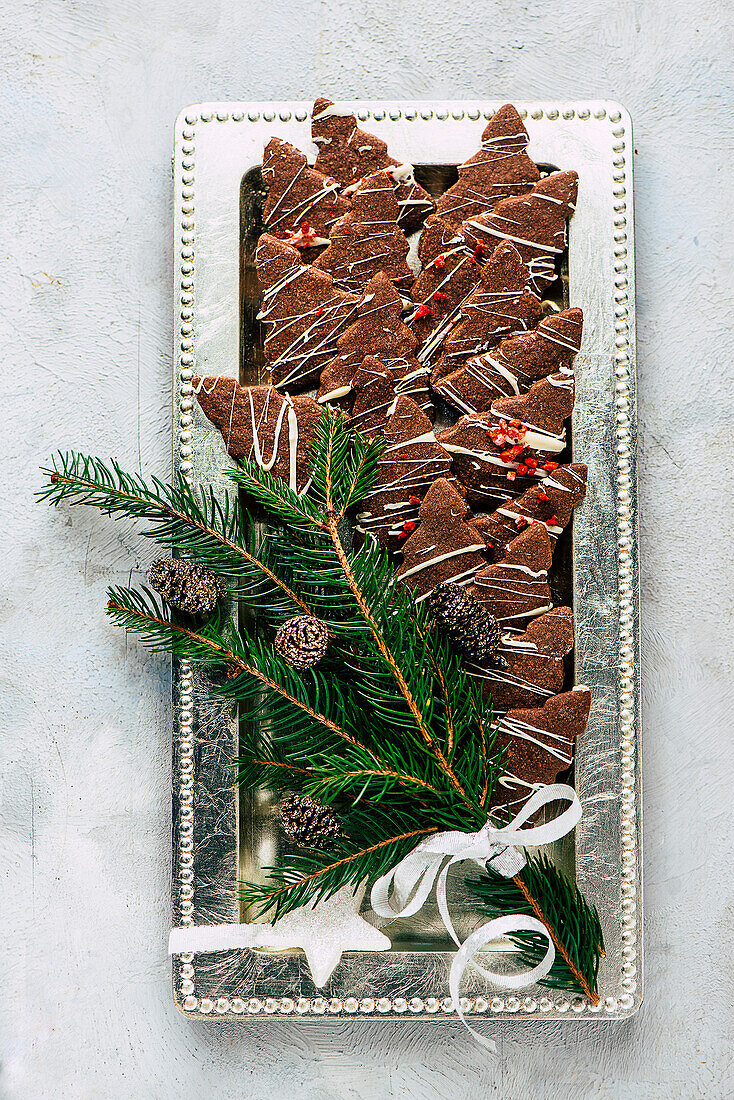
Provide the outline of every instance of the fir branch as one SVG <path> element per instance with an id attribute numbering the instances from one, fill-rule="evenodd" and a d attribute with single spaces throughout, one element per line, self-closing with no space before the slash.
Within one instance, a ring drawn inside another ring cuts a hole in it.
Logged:
<path id="1" fill-rule="evenodd" d="M 136 591 L 119 587 L 111 587 L 108 591 L 107 613 L 116 624 L 137 635 L 149 649 L 155 652 L 167 652 L 184 659 L 213 667 L 232 668 L 236 656 L 229 651 L 219 631 L 220 617 L 217 611 L 201 629 L 195 631 L 183 623 L 168 620 L 166 613 L 149 590 Z"/>
<path id="2" fill-rule="evenodd" d="M 384 795 L 390 785 L 394 785 L 416 789 L 419 795 L 439 794 L 437 789 L 425 780 L 390 768 L 375 769 L 365 768 L 346 770 L 340 768 L 335 774 L 329 774 L 323 769 L 312 769 L 308 772 L 312 788 L 309 793 L 323 797 L 328 796 L 332 797 L 336 794 L 343 794 L 355 786 L 361 790 L 360 797 L 367 793 L 367 789 L 376 780 L 381 789 L 380 796 Z"/>
<path id="3" fill-rule="evenodd" d="M 486 807 L 489 798 L 503 769 L 502 764 L 506 753 L 506 749 L 501 750 L 490 763 L 489 750 L 489 744 L 494 742 L 498 729 L 498 724 L 492 725 L 492 710 L 491 695 L 488 707 L 484 707 L 478 697 L 483 691 L 476 681 L 471 681 L 471 704 L 478 731 L 483 761 L 483 777 L 479 803 L 482 807 Z M 487 723 L 486 719 L 487 713 L 491 730 L 488 741 Z"/>
<path id="4" fill-rule="evenodd" d="M 295 789 L 300 791 L 305 778 L 309 775 L 310 769 L 280 760 L 271 759 L 264 756 L 249 755 L 234 761 L 233 765 L 237 770 L 234 781 L 235 785 L 246 790 L 252 790 L 265 784 L 274 794 Z"/>
<path id="5" fill-rule="evenodd" d="M 595 1007 L 599 1002 L 599 997 L 597 991 L 593 990 L 587 978 L 572 959 L 569 951 L 556 929 L 545 914 L 538 901 L 531 893 L 520 872 L 513 880 L 519 888 L 525 900 L 530 907 L 533 913 L 546 927 L 554 945 L 572 974 L 574 980 L 578 982 L 582 990 Z M 564 924 L 568 924 L 568 915 L 567 912 L 564 916 Z M 598 968 L 598 956 L 594 955 L 596 962 Z M 593 979 L 596 984 L 596 972 Z"/>
<path id="6" fill-rule="evenodd" d="M 357 884 L 366 878 L 377 877 L 389 869 L 413 848 L 417 840 L 437 831 L 437 827 L 431 826 L 390 836 L 371 845 L 347 852 L 335 860 L 332 855 L 314 850 L 297 856 L 291 856 L 290 866 L 279 866 L 267 868 L 271 878 L 270 883 L 243 883 L 241 889 L 243 903 L 254 910 L 254 915 L 259 916 L 272 910 L 272 920 L 276 921 L 287 913 L 317 899 L 328 898 L 349 883 Z"/>
<path id="7" fill-rule="evenodd" d="M 378 624 L 375 620 L 352 571 L 337 530 L 337 518 L 332 510 L 328 515 L 329 530 L 347 582 L 366 621 L 381 655 L 392 671 L 393 676 L 413 718 L 417 727 L 430 750 L 439 762 L 459 794 L 469 804 L 469 799 L 453 773 L 442 751 L 435 741 L 425 717 L 420 711 L 410 690 L 397 660 L 386 644 Z"/>
<path id="8" fill-rule="evenodd" d="M 273 768 L 280 769 L 287 772 L 291 772 L 296 775 L 305 776 L 311 775 L 312 770 L 308 768 L 301 768 L 285 762 L 267 759 L 263 760 L 255 758 L 252 758 L 250 762 L 255 765 L 260 766 L 265 769 Z"/>
<path id="9" fill-rule="evenodd" d="M 433 737 L 428 723 L 418 707 L 397 660 L 387 644 L 353 572 L 338 531 L 339 514 L 335 506 L 332 490 L 332 465 L 335 453 L 334 438 L 339 422 L 339 417 L 330 419 L 323 470 L 323 489 L 325 497 L 327 527 L 346 581 L 371 632 L 380 654 L 390 669 L 400 692 L 406 703 L 417 728 L 431 752 L 435 757 L 462 799 L 471 809 L 471 800 L 459 782 L 439 746 Z"/>
<path id="10" fill-rule="evenodd" d="M 442 669 L 431 648 L 427 643 L 428 639 L 428 632 L 423 630 L 416 617 L 414 621 L 414 628 L 425 645 L 428 661 L 439 684 L 445 707 L 446 737 L 446 745 L 447 757 L 451 757 L 454 745 L 455 733 L 452 704 L 452 700 L 447 689 L 446 682 Z"/>
<path id="11" fill-rule="evenodd" d="M 411 755 L 425 762 L 424 776 L 440 788 L 451 784 L 455 798 L 460 796 L 453 779 L 469 794 L 469 803 L 462 801 L 465 819 L 455 827 L 481 826 L 486 820 L 478 795 L 488 777 L 494 782 L 499 770 L 499 753 L 493 751 L 494 736 L 477 736 L 475 713 L 481 706 L 479 687 L 468 682 L 457 656 L 443 639 L 428 630 L 426 609 L 415 606 L 408 593 L 396 593 L 381 624 L 382 636 L 392 654 L 398 654 L 410 692 L 429 726 L 433 743 L 439 747 L 439 753 L 427 752 L 425 740 L 413 721 L 402 696 L 396 688 L 392 670 L 376 647 L 344 655 L 343 660 L 352 676 L 354 691 L 361 699 L 360 710 L 370 715 L 378 728 L 381 753 L 386 758 L 388 745 L 400 745 L 406 759 Z M 447 714 L 440 680 L 451 702 L 451 716 L 455 737 L 452 756 L 441 750 L 448 740 Z M 441 680 L 434 674 L 437 667 L 441 672 Z M 430 771 L 429 762 L 436 767 Z"/>
<path id="12" fill-rule="evenodd" d="M 309 457 L 309 470 L 312 482 L 311 495 L 318 501 L 323 511 L 327 505 L 327 492 L 334 501 L 338 497 L 340 501 L 347 495 L 350 482 L 349 464 L 354 452 L 356 436 L 350 427 L 347 416 L 343 413 L 327 407 L 323 412 L 314 429 L 314 434 Z"/>
<path id="13" fill-rule="evenodd" d="M 36 495 L 38 500 L 57 505 L 63 501 L 91 506 L 111 516 L 123 516 L 149 522 L 152 526 L 143 535 L 183 554 L 192 561 L 210 568 L 234 584 L 237 594 L 245 596 L 262 611 L 273 606 L 274 596 L 286 597 L 281 614 L 299 610 L 311 614 L 309 607 L 268 564 L 250 553 L 246 545 L 247 518 L 236 499 L 219 502 L 211 490 L 194 490 L 181 476 L 175 486 L 167 486 L 153 476 L 148 484 L 140 475 L 126 473 L 114 459 L 110 466 L 100 460 L 77 452 L 59 453 L 42 472 L 49 481 Z"/>
<path id="14" fill-rule="evenodd" d="M 338 676 L 311 671 L 307 674 L 289 674 L 275 667 L 279 657 L 253 640 L 249 653 L 249 661 L 272 679 L 288 686 L 290 693 L 312 699 L 322 712 L 329 713 L 352 738 L 348 744 L 295 720 L 292 710 L 275 697 L 262 695 L 256 684 L 238 687 L 236 683 L 229 688 L 246 706 L 247 725 L 242 729 L 240 738 L 239 781 L 249 787 L 257 785 L 266 776 L 262 742 L 258 729 L 267 731 L 267 759 L 283 773 L 283 782 L 288 781 L 287 770 L 292 767 L 302 778 L 298 780 L 299 789 L 329 802 L 337 798 L 349 798 L 353 807 L 363 799 L 372 806 L 393 791 L 406 791 L 421 802 L 412 804 L 415 813 L 422 807 L 430 818 L 445 822 L 447 828 L 465 826 L 467 809 L 457 799 L 444 774 L 426 752 L 414 758 L 400 746 L 382 738 L 365 740 L 359 729 L 361 713 L 346 685 L 342 685 Z"/>
<path id="15" fill-rule="evenodd" d="M 345 473 L 349 481 L 348 487 L 339 504 L 338 515 L 340 519 L 353 507 L 360 503 L 369 493 L 373 487 L 377 472 L 379 459 L 387 442 L 382 435 L 368 441 L 355 431 L 352 436 L 353 445 L 345 464 Z"/>
<path id="16" fill-rule="evenodd" d="M 597 988 L 599 959 L 604 955 L 603 935 L 597 910 L 587 903 L 576 886 L 571 882 L 542 854 L 531 856 L 526 854 L 527 864 L 519 874 L 510 880 L 488 868 L 480 878 L 467 880 L 468 889 L 481 901 L 490 917 L 518 913 L 536 916 L 547 928 L 557 952 L 552 969 L 540 984 L 582 992 L 594 1006 L 599 1003 Z M 546 942 L 541 935 L 529 932 L 517 932 L 509 935 L 519 950 L 521 961 L 528 966 L 536 966 L 545 954 Z"/>
<path id="17" fill-rule="evenodd" d="M 244 900 L 277 917 L 314 899 L 329 896 L 346 884 L 378 877 L 413 849 L 418 838 L 440 830 L 482 825 L 502 754 L 493 752 L 492 713 L 447 642 L 429 628 L 426 609 L 417 606 L 408 592 L 394 589 L 389 556 L 373 544 L 349 555 L 338 530 L 345 513 L 370 490 L 383 442 L 365 442 L 350 429 L 345 419 L 326 409 L 316 428 L 311 457 L 312 494 L 303 497 L 256 465 L 244 464 L 232 473 L 234 483 L 269 512 L 279 525 L 254 555 L 245 547 L 248 518 L 235 498 L 220 503 L 211 491 L 194 491 L 182 480 L 172 488 L 75 453 L 55 459 L 39 498 L 58 505 L 63 499 L 150 522 L 152 530 L 144 532 L 230 580 L 271 622 L 298 608 L 323 619 L 333 636 L 326 668 L 297 674 L 265 641 L 223 622 L 218 611 L 196 631 L 182 619 L 170 619 L 151 592 L 110 589 L 107 613 L 119 624 L 138 634 L 146 645 L 227 673 L 213 690 L 237 702 L 252 731 L 242 735 L 238 781 L 250 786 L 264 782 L 271 790 L 298 789 L 338 804 L 346 832 L 333 855 L 315 851 L 288 856 L 266 884 L 244 884 Z M 470 886 L 491 913 L 532 912 L 546 925 L 558 953 L 545 983 L 583 991 L 594 1004 L 599 958 L 604 949 L 598 914 L 544 857 L 534 857 L 513 881 L 489 871 Z M 518 932 L 513 937 L 524 960 L 533 966 L 545 952 L 543 937 Z"/>
<path id="18" fill-rule="evenodd" d="M 370 810 L 375 804 L 388 800 L 393 804 L 393 800 L 401 795 L 407 795 L 413 800 L 411 810 L 413 815 L 419 809 L 438 827 L 449 829 L 456 826 L 456 814 L 449 801 L 442 797 L 441 793 L 419 777 L 405 774 L 390 768 L 356 768 L 346 771 L 342 764 L 334 766 L 316 761 L 307 766 L 300 766 L 290 761 L 262 755 L 246 755 L 235 762 L 237 769 L 236 783 L 245 789 L 253 789 L 264 784 L 269 790 L 280 793 L 293 791 L 316 798 L 327 804 L 335 803 L 349 818 L 362 803 Z"/>
<path id="19" fill-rule="evenodd" d="M 266 724 L 271 742 L 286 745 L 291 760 L 308 759 L 333 745 L 323 737 L 334 737 L 350 747 L 341 746 L 340 753 L 356 752 L 372 764 L 381 764 L 378 752 L 364 745 L 356 734 L 348 700 L 344 697 L 339 680 L 316 669 L 297 671 L 272 647 L 258 638 L 234 632 L 230 640 L 234 657 L 239 662 L 236 673 L 226 685 L 226 692 L 239 702 L 241 717 L 252 723 Z M 259 685 L 268 686 L 271 695 L 263 695 Z M 293 714 L 293 706 L 301 713 Z"/>
<path id="20" fill-rule="evenodd" d="M 166 651 L 193 662 L 226 669 L 229 679 L 217 690 L 238 699 L 244 699 L 244 694 L 238 690 L 237 678 L 245 675 L 328 732 L 360 749 L 364 748 L 356 738 L 326 715 L 318 711 L 257 667 L 243 658 L 242 654 L 229 646 L 218 630 L 218 615 L 197 632 L 176 621 L 169 621 L 149 590 L 145 589 L 142 593 L 122 588 L 111 588 L 108 592 L 107 612 L 117 624 L 138 635 L 148 647 L 155 651 Z"/>
<path id="21" fill-rule="evenodd" d="M 345 580 L 343 570 L 330 538 L 304 536 L 303 541 L 296 541 L 288 530 L 274 530 L 265 537 L 272 541 L 274 556 L 287 567 L 294 586 L 308 603 L 313 613 L 323 621 L 333 633 L 349 638 L 350 643 L 357 643 L 357 636 L 368 637 L 371 632 L 353 595 Z M 352 571 L 375 617 L 381 620 L 387 616 L 392 592 L 393 568 L 388 556 L 371 540 L 357 552 L 351 554 L 349 559 Z"/>
<path id="22" fill-rule="evenodd" d="M 309 496 L 299 494 L 280 479 L 256 464 L 244 462 L 229 470 L 228 475 L 247 496 L 266 508 L 271 519 L 276 519 L 295 530 L 318 531 L 327 532 L 327 526 L 318 503 Z"/>

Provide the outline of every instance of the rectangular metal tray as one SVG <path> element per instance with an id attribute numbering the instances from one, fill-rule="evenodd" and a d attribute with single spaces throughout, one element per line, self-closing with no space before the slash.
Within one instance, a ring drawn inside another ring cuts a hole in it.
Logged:
<path id="1" fill-rule="evenodd" d="M 619 1019 L 631 1015 L 641 1003 L 641 821 L 634 293 L 631 126 L 628 114 L 618 104 L 594 101 L 582 103 L 516 103 L 530 135 L 530 154 L 536 162 L 579 172 L 579 201 L 569 229 L 568 276 L 570 303 L 584 309 L 584 342 L 575 362 L 577 388 L 572 430 L 573 458 L 589 467 L 588 497 L 576 513 L 572 529 L 575 680 L 593 689 L 590 723 L 576 749 L 575 784 L 585 812 L 573 842 L 557 854 L 601 916 L 606 947 L 599 978 L 600 1005 L 538 986 L 513 996 L 469 985 L 463 1006 L 470 1017 L 559 1019 L 591 1016 Z M 310 142 L 310 103 L 215 104 L 190 106 L 177 119 L 174 151 L 175 225 L 174 469 L 195 483 L 223 491 L 228 460 L 220 436 L 198 411 L 191 386 L 192 373 L 240 376 L 242 309 L 248 292 L 241 268 L 241 184 L 247 172 L 261 163 L 263 145 L 274 134 L 315 155 Z M 453 1010 L 448 993 L 449 950 L 432 925 L 429 911 L 425 925 L 406 928 L 389 954 L 347 953 L 324 991 L 314 987 L 303 955 L 234 951 L 174 957 L 173 987 L 176 1006 L 192 1017 L 231 1018 L 238 1015 L 302 1018 L 376 1015 L 384 1019 L 451 1019 Z M 237 750 L 237 723 L 228 706 L 210 695 L 205 675 L 185 662 L 173 661 L 173 924 L 202 924 L 241 919 L 237 881 L 274 860 L 274 842 L 265 807 L 255 798 L 239 803 L 229 766 Z M 366 128 L 386 140 L 393 156 L 421 166 L 461 163 L 478 148 L 482 128 L 501 102 L 354 102 L 355 112 Z"/>

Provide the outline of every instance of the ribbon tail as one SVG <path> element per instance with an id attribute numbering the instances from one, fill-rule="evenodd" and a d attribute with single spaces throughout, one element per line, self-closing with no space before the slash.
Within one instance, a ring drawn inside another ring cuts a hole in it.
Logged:
<path id="1" fill-rule="evenodd" d="M 572 830 L 580 821 L 582 814 L 582 807 L 577 794 L 573 788 L 565 784 L 551 784 L 536 790 L 508 825 L 498 829 L 490 828 L 486 832 L 491 841 L 510 846 L 540 846 L 560 839 Z M 558 800 L 565 801 L 570 804 L 560 815 L 541 825 L 524 829 L 520 827 L 547 804 Z"/>
<path id="2" fill-rule="evenodd" d="M 453 925 L 447 901 L 447 883 L 448 873 L 452 865 L 461 861 L 464 857 L 460 855 L 453 858 L 444 866 L 439 875 L 436 882 L 436 897 L 438 910 L 445 927 L 455 944 L 460 947 L 461 943 Z"/>
<path id="3" fill-rule="evenodd" d="M 452 859 L 442 870 L 436 882 L 436 897 L 438 910 L 446 929 L 456 945 L 461 949 L 462 945 L 453 924 L 447 900 L 447 884 L 448 874 L 451 866 L 472 857 L 461 854 Z M 493 975 L 471 957 L 467 962 L 475 971 L 489 981 L 493 980 Z M 485 861 L 475 860 L 479 867 L 483 867 Z M 522 863 L 526 862 L 523 857 Z"/>
<path id="4" fill-rule="evenodd" d="M 442 856 L 428 855 L 414 851 L 396 867 L 375 881 L 371 889 L 370 900 L 374 912 L 379 916 L 391 919 L 412 916 L 421 910 L 431 891 L 442 862 Z M 399 907 L 396 911 L 391 898 L 391 888 L 394 888 Z M 406 900 L 415 888 L 415 892 L 410 902 Z"/>
<path id="5" fill-rule="evenodd" d="M 492 1050 L 494 1044 L 479 1033 L 467 1022 L 461 1006 L 460 985 L 468 965 L 476 966 L 490 983 L 500 988 L 517 990 L 526 988 L 547 975 L 552 967 L 555 957 L 555 949 L 547 929 L 538 919 L 528 916 L 514 915 L 495 918 L 472 933 L 456 952 L 451 964 L 449 979 L 449 991 L 458 1016 L 462 1023 L 482 1046 Z M 474 954 L 491 941 L 517 931 L 533 931 L 543 934 L 548 944 L 546 954 L 537 966 L 518 974 L 498 974 L 477 965 L 473 959 Z"/>

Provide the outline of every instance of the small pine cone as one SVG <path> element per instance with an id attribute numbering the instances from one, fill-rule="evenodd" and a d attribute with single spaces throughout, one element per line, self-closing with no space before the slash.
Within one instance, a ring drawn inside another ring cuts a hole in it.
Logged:
<path id="1" fill-rule="evenodd" d="M 438 626 L 454 643 L 460 651 L 473 660 L 482 661 L 493 660 L 498 663 L 496 652 L 501 640 L 501 630 L 494 616 L 485 610 L 476 598 L 462 586 L 454 582 L 443 582 L 429 596 L 429 608 Z"/>
<path id="2" fill-rule="evenodd" d="M 155 561 L 150 568 L 148 578 L 151 585 L 171 607 L 190 614 L 208 614 L 212 612 L 223 592 L 220 581 L 213 572 L 205 567 L 186 560 L 170 558 L 163 558 Z"/>
<path id="3" fill-rule="evenodd" d="M 274 646 L 278 653 L 294 668 L 302 670 L 313 666 L 323 657 L 327 649 L 329 637 L 327 627 L 317 618 L 307 615 L 299 615 L 282 624 L 275 637 Z"/>
<path id="4" fill-rule="evenodd" d="M 333 841 L 344 836 L 339 817 L 332 808 L 311 797 L 294 794 L 283 799 L 280 806 L 280 818 L 284 834 L 299 846 L 326 849 L 333 846 Z"/>

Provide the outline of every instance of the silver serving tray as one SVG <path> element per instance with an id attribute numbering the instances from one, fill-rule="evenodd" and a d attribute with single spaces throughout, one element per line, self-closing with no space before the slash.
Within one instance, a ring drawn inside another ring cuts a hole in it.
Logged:
<path id="1" fill-rule="evenodd" d="M 472 1017 L 559 1019 L 588 1016 L 618 1019 L 629 1017 L 641 1003 L 641 791 L 636 453 L 636 394 L 631 124 L 627 112 L 613 102 L 517 103 L 530 135 L 530 152 L 536 162 L 579 171 L 579 201 L 569 231 L 568 275 L 571 304 L 584 308 L 584 344 L 576 359 L 576 401 L 572 432 L 573 458 L 589 467 L 588 493 L 573 522 L 573 599 L 576 631 L 575 680 L 593 689 L 590 723 L 576 750 L 575 784 L 585 811 L 572 843 L 557 854 L 602 918 L 606 949 L 599 976 L 600 1005 L 538 986 L 518 996 L 469 985 L 461 1007 Z M 191 387 L 192 373 L 239 376 L 242 304 L 247 294 L 241 278 L 241 183 L 247 171 L 260 163 L 264 144 L 274 134 L 310 151 L 310 103 L 196 104 L 180 114 L 174 135 L 175 227 L 174 469 L 192 481 L 225 490 L 227 458 L 220 436 L 198 411 Z M 242 950 L 174 957 L 173 988 L 176 1005 L 188 1016 L 342 1017 L 376 1015 L 386 1019 L 450 1019 L 454 1010 L 448 994 L 449 953 L 428 911 L 425 922 L 402 931 L 391 953 L 347 953 L 324 990 L 315 988 L 301 952 L 276 955 Z M 185 661 L 173 661 L 173 925 L 202 924 L 241 920 L 237 883 L 275 860 L 276 842 L 263 799 L 238 800 L 229 766 L 237 751 L 237 724 L 228 706 L 210 694 L 205 676 Z M 477 149 L 482 128 L 502 102 L 358 102 L 353 107 L 366 128 L 386 140 L 394 157 L 423 166 L 459 164 Z"/>

